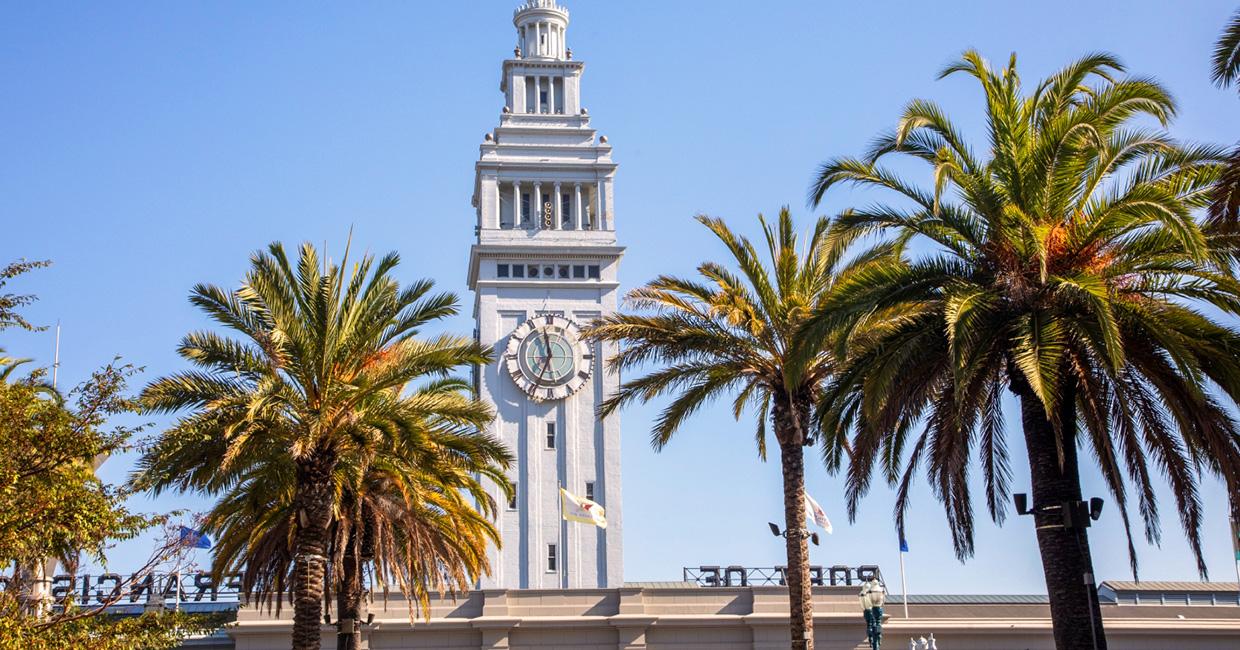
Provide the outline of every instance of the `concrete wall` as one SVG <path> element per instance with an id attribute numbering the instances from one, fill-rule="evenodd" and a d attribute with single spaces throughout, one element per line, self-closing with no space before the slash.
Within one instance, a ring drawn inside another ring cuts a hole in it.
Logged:
<path id="1" fill-rule="evenodd" d="M 788 648 L 787 591 L 777 587 L 731 588 L 654 588 L 629 587 L 618 589 L 533 590 L 483 590 L 454 600 L 435 600 L 429 618 L 410 621 L 407 604 L 397 597 L 373 604 L 376 622 L 365 629 L 365 648 L 388 650 L 435 648 L 497 649 L 536 648 L 631 650 L 771 650 Z M 905 650 L 909 639 L 934 634 L 941 650 L 1054 650 L 1047 606 L 1015 604 L 913 605 L 906 620 L 899 605 L 888 608 L 884 632 L 884 647 Z M 1240 648 L 1240 608 L 1234 605 L 1179 607 L 1106 605 L 1103 611 L 1112 650 L 1218 650 Z M 854 587 L 815 587 L 816 647 L 820 650 L 859 650 L 867 646 Z M 264 650 L 288 647 L 292 611 L 286 608 L 279 616 L 245 607 L 239 613 L 237 625 L 227 632 L 232 638 L 237 650 Z M 334 648 L 334 629 L 324 625 L 324 648 Z"/>

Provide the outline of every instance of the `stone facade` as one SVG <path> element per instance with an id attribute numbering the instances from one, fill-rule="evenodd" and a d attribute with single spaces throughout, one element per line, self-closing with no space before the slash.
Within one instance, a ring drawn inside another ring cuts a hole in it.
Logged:
<path id="1" fill-rule="evenodd" d="M 615 589 L 575 589 L 481 590 L 456 599 L 435 600 L 429 620 L 410 621 L 406 604 L 398 597 L 373 604 L 374 622 L 364 628 L 365 647 L 371 650 L 546 648 L 585 650 L 784 650 L 789 646 L 787 590 L 779 587 L 700 587 L 668 583 L 659 585 L 637 584 Z M 934 635 L 940 650 L 1050 650 L 1054 648 L 1045 596 L 926 596 L 912 599 L 907 620 L 898 601 L 887 606 L 883 647 L 904 650 L 911 638 Z M 1133 600 L 1127 589 L 1114 590 L 1103 583 L 1103 592 L 1113 594 L 1102 603 L 1110 648 L 1117 650 L 1235 650 L 1240 638 L 1240 597 L 1234 583 L 1215 585 L 1215 597 L 1203 600 L 1145 590 L 1144 602 L 1165 604 L 1123 605 Z M 862 650 L 865 632 L 855 586 L 814 587 L 816 647 L 822 650 Z M 258 610 L 241 609 L 237 625 L 224 635 L 194 642 L 195 646 L 217 650 L 271 650 L 288 647 L 292 612 L 286 607 L 279 618 Z M 334 628 L 324 625 L 324 648 L 334 647 Z"/>
<path id="2" fill-rule="evenodd" d="M 619 587 L 623 580 L 619 417 L 596 418 L 596 406 L 617 388 L 618 377 L 604 369 L 602 361 L 614 351 L 611 346 L 593 345 L 571 370 L 583 374 L 584 384 L 552 399 L 537 392 L 533 397 L 512 377 L 519 367 L 518 350 L 507 351 L 512 334 L 527 320 L 553 314 L 579 325 L 616 310 L 619 263 L 625 249 L 617 245 L 612 188 L 616 169 L 606 138 L 597 135 L 581 102 L 582 62 L 572 60 L 566 41 L 569 12 L 551 0 L 533 0 L 518 8 L 512 20 L 518 37 L 514 58 L 503 61 L 500 87 L 505 101 L 498 128 L 485 135 L 476 167 L 474 194 L 477 242 L 471 249 L 468 282 L 475 295 L 476 337 L 497 351 L 497 362 L 478 371 L 479 396 L 497 409 L 494 431 L 517 457 L 511 478 L 517 486 L 516 498 L 497 520 L 505 545 L 491 553 L 493 573 L 482 582 L 484 588 Z M 609 526 L 605 530 L 561 520 L 559 487 L 590 498 L 605 507 Z"/>

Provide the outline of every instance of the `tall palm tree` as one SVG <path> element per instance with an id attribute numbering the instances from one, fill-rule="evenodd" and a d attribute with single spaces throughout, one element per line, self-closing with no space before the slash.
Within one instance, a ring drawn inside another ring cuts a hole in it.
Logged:
<path id="1" fill-rule="evenodd" d="M 433 284 L 423 280 L 403 289 L 391 275 L 400 258 L 394 253 L 348 266 L 348 248 L 340 265 L 323 262 L 314 247 L 304 243 L 294 266 L 280 243 L 272 243 L 265 252 L 256 252 L 240 289 L 230 292 L 211 285 L 197 285 L 190 301 L 237 337 L 233 338 L 210 332 L 193 332 L 183 339 L 178 352 L 198 369 L 175 373 L 151 383 L 142 394 L 145 404 L 154 412 L 186 412 L 145 457 L 139 481 L 156 492 L 171 488 L 217 494 L 249 476 L 258 465 L 289 473 L 295 519 L 290 535 L 293 546 L 292 600 L 294 609 L 293 648 L 319 649 L 323 596 L 333 524 L 338 519 L 340 500 L 335 475 L 340 459 L 364 457 L 369 451 L 400 443 L 397 438 L 413 428 L 393 424 L 419 422 L 430 413 L 468 423 L 475 406 L 401 398 L 394 392 L 411 381 L 445 374 L 462 365 L 487 362 L 489 351 L 471 340 L 446 334 L 425 340 L 417 336 L 419 326 L 457 312 L 456 299 L 450 294 L 429 294 Z"/>
<path id="2" fill-rule="evenodd" d="M 941 74 L 965 73 L 982 84 L 989 157 L 979 157 L 945 113 L 931 101 L 911 101 L 894 131 L 879 138 L 868 157 L 832 159 L 823 165 L 810 194 L 814 203 L 841 182 L 877 188 L 900 197 L 902 203 L 845 211 L 835 222 L 833 236 L 846 240 L 877 233 L 927 243 L 927 251 L 908 262 L 866 269 L 841 283 L 806 328 L 806 336 L 848 325 L 855 331 L 847 361 L 823 402 L 820 427 L 854 426 L 847 480 L 851 513 L 866 490 L 875 464 L 898 490 L 897 525 L 902 529 L 912 476 L 923 463 L 935 494 L 945 506 L 957 554 L 963 559 L 973 552 L 973 516 L 967 475 L 976 449 L 990 516 L 1002 523 L 1010 485 L 1009 458 L 1000 401 L 1006 387 L 1018 400 L 1036 508 L 1081 501 L 1078 448 L 1091 449 L 1127 530 L 1129 482 L 1134 489 L 1148 540 L 1157 543 L 1159 531 L 1151 465 L 1167 479 L 1201 572 L 1199 481 L 1204 473 L 1221 476 L 1233 493 L 1240 488 L 1240 434 L 1211 389 L 1240 399 L 1240 333 L 1195 308 L 1206 303 L 1230 314 L 1240 313 L 1240 287 L 1229 273 L 1227 239 L 1205 230 L 1191 212 L 1206 205 L 1223 153 L 1215 148 L 1179 146 L 1162 131 L 1138 128 L 1133 122 L 1151 117 L 1164 123 L 1174 114 L 1174 102 L 1158 84 L 1143 78 L 1118 78 L 1124 68 L 1109 54 L 1090 54 L 1024 93 L 1014 61 L 997 71 L 972 50 Z M 1034 515 L 1058 648 L 1105 648 L 1085 529 L 1064 527 L 1061 510 Z M 934 189 L 924 190 L 879 164 L 892 153 L 929 164 Z"/>
<path id="3" fill-rule="evenodd" d="M 1214 82 L 1221 87 L 1227 87 L 1240 81 L 1240 11 L 1236 11 L 1217 42 L 1212 63 L 1212 74 Z M 1240 144 L 1233 150 L 1223 177 L 1219 180 L 1211 210 L 1211 218 L 1233 224 L 1240 219 Z"/>
<path id="4" fill-rule="evenodd" d="M 811 411 L 834 367 L 827 338 L 808 339 L 797 335 L 803 324 L 831 293 L 838 280 L 854 270 L 827 241 L 828 221 L 820 218 L 803 250 L 799 250 L 791 214 L 784 207 L 773 225 L 760 216 L 768 257 L 766 264 L 751 241 L 732 232 L 722 220 L 703 216 L 696 218 L 726 246 L 740 274 L 712 261 L 699 265 L 700 281 L 661 276 L 627 295 L 632 311 L 602 317 L 586 329 L 586 337 L 622 344 L 611 365 L 620 371 L 642 368 L 651 363 L 661 366 L 627 382 L 600 406 L 606 415 L 631 402 L 645 402 L 665 394 L 673 398 L 656 421 L 650 440 L 656 451 L 668 444 L 690 415 L 714 400 L 731 395 L 733 414 L 739 419 L 751 405 L 757 414 L 756 444 L 759 456 L 765 461 L 768 420 L 779 447 L 782 471 L 792 649 L 813 648 L 812 594 L 810 589 L 804 490 L 804 448 L 816 439 Z M 863 256 L 851 264 L 862 268 L 871 258 Z"/>
<path id="5" fill-rule="evenodd" d="M 335 591 L 340 628 L 337 647 L 342 650 L 357 648 L 361 640 L 351 621 L 364 619 L 365 574 L 377 586 L 396 585 L 411 604 L 411 614 L 428 611 L 430 591 L 464 592 L 487 570 L 486 547 L 500 542 L 491 520 L 496 508 L 481 479 L 485 478 L 507 487 L 504 471 L 512 457 L 492 436 L 476 432 L 491 421 L 490 408 L 466 396 L 467 386 L 458 380 L 448 380 L 420 389 L 423 394 L 444 393 L 472 401 L 477 412 L 476 423 L 468 427 L 434 417 L 401 437 L 405 444 L 383 449 L 369 457 L 341 459 L 334 478 L 339 496 L 339 514 L 331 530 L 329 585 Z M 259 466 L 224 495 L 207 516 L 203 527 L 217 538 L 212 570 L 218 574 L 241 572 L 243 591 L 263 596 L 268 607 L 292 575 L 294 554 L 289 534 L 295 525 L 292 477 L 287 461 Z"/>

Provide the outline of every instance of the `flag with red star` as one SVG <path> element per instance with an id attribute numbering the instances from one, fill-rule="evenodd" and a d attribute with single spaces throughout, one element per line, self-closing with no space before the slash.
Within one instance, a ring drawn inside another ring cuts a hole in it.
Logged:
<path id="1" fill-rule="evenodd" d="M 564 520 L 595 525 L 604 529 L 608 526 L 605 514 L 605 509 L 594 501 L 574 495 L 560 487 L 562 503 L 562 515 Z"/>

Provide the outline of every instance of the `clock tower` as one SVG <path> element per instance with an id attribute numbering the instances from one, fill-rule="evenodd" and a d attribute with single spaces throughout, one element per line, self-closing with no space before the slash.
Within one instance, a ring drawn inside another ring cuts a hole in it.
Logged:
<path id="1" fill-rule="evenodd" d="M 617 308 L 619 262 L 625 249 L 616 242 L 612 190 L 616 168 L 607 138 L 597 135 L 580 100 L 583 67 L 566 43 L 569 11 L 554 0 L 530 0 L 515 10 L 513 21 L 518 37 L 513 57 L 503 62 L 500 86 L 505 101 L 498 127 L 483 137 L 474 184 L 477 241 L 471 248 L 468 282 L 475 295 L 476 337 L 495 349 L 496 361 L 478 370 L 477 391 L 497 410 L 493 430 L 516 456 L 510 477 L 516 487 L 515 500 L 503 499 L 496 490 L 503 548 L 491 551 L 492 575 L 481 582 L 484 588 L 601 588 L 622 586 L 622 526 L 619 416 L 597 417 L 597 405 L 618 389 L 618 377 L 603 365 L 613 346 L 582 341 L 579 327 Z M 605 507 L 608 528 L 562 521 L 559 487 Z"/>

